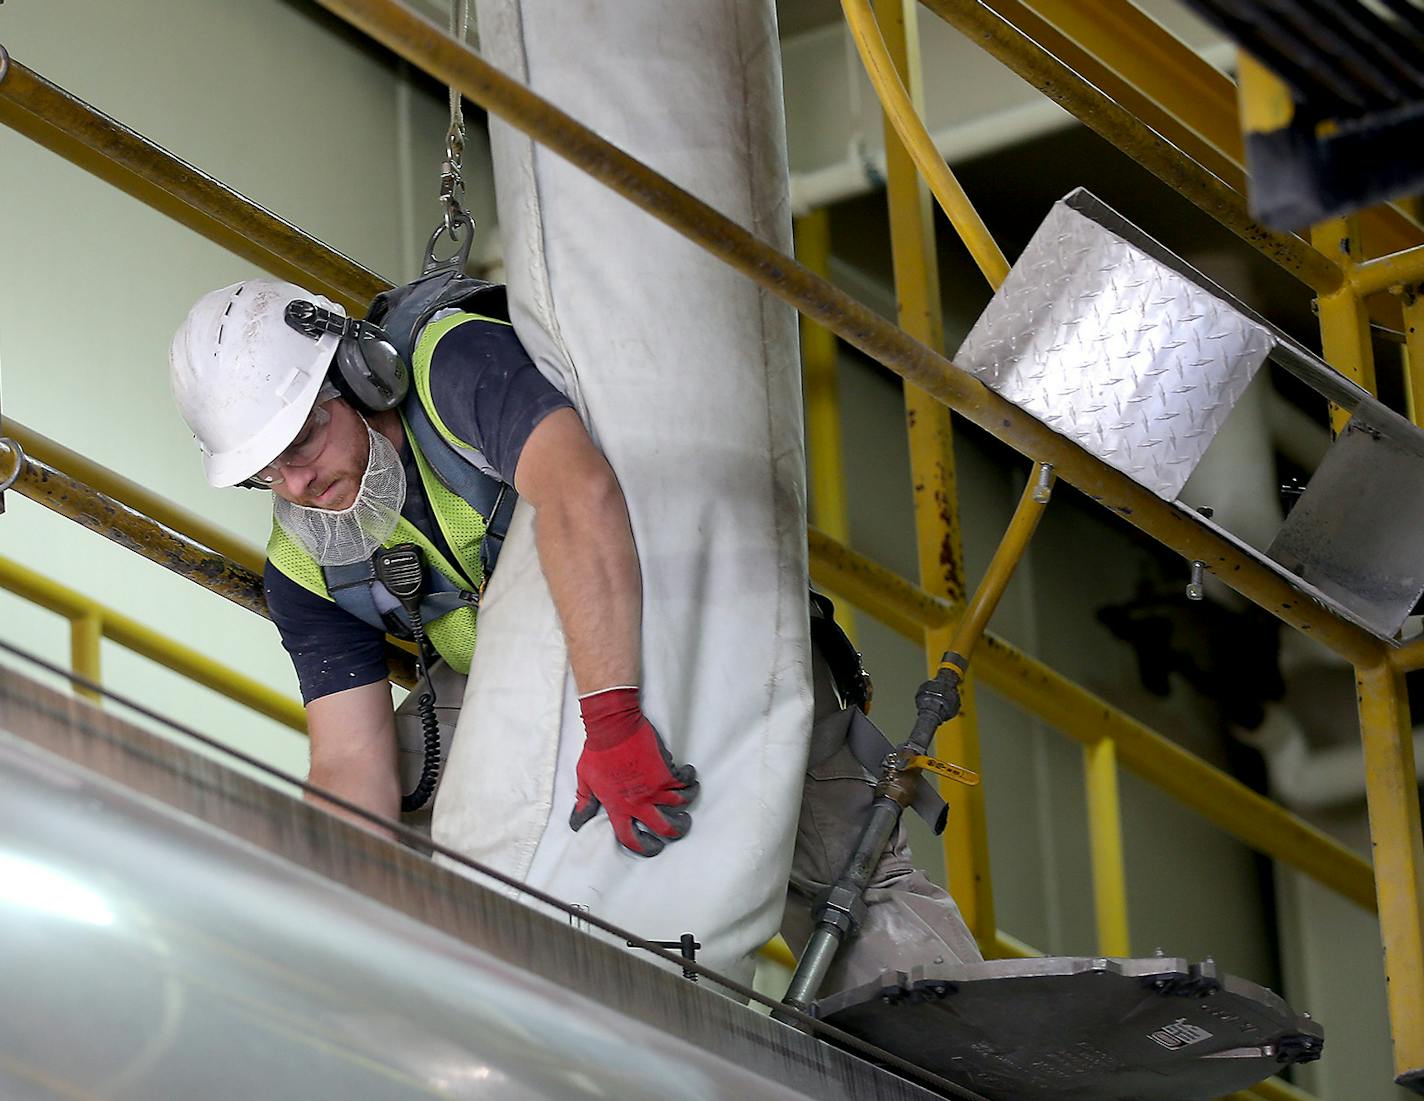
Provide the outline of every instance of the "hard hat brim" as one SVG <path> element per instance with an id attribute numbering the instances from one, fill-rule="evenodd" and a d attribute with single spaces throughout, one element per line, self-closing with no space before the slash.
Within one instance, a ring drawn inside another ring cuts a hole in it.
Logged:
<path id="1" fill-rule="evenodd" d="M 250 478 L 273 461 L 295 440 L 312 409 L 325 377 L 325 371 L 313 371 L 289 404 L 265 426 L 259 434 L 236 448 L 223 452 L 202 454 L 204 472 L 209 485 L 218 488 L 234 486 Z M 323 338 L 323 343 L 330 342 L 333 355 L 337 337 Z"/>

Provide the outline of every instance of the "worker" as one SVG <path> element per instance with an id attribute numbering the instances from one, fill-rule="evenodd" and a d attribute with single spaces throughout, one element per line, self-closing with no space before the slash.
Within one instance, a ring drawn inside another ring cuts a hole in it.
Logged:
<path id="1" fill-rule="evenodd" d="M 423 549 L 423 589 L 445 597 L 427 637 L 451 671 L 467 673 L 473 653 L 477 602 L 491 571 L 515 492 L 535 509 L 538 553 L 566 638 L 586 736 L 577 768 L 578 795 L 569 826 L 579 830 L 603 810 L 619 845 L 646 858 L 687 834 L 698 788 L 693 767 L 677 764 L 639 704 L 641 577 L 626 506 L 617 479 L 568 400 L 532 364 L 506 319 L 460 309 L 377 300 L 393 320 L 404 308 L 405 355 L 389 343 L 393 335 L 348 317 L 340 305 L 289 283 L 252 278 L 202 296 L 175 335 L 170 352 L 171 385 L 181 413 L 197 440 L 208 484 L 270 490 L 275 519 L 264 576 L 269 611 L 295 666 L 308 717 L 312 784 L 384 817 L 395 817 L 402 803 L 384 640 L 388 627 L 405 634 L 411 625 L 372 574 L 372 556 L 384 546 L 413 543 Z M 503 292 L 485 284 L 486 297 L 496 304 Z"/>
<path id="2" fill-rule="evenodd" d="M 566 397 L 533 366 L 502 312 L 498 289 L 463 278 L 464 294 L 492 311 L 438 307 L 442 296 L 401 288 L 372 306 L 386 328 L 349 319 L 339 305 L 292 284 L 254 278 L 201 297 L 174 337 L 170 357 L 172 387 L 181 413 L 196 437 L 209 484 L 271 490 L 275 515 L 264 576 L 269 610 L 294 664 L 308 714 L 312 784 L 382 816 L 428 822 L 418 768 L 398 767 L 398 753 L 425 765 L 448 750 L 474 648 L 476 609 L 497 559 L 515 493 L 534 508 L 537 550 L 565 634 L 585 732 L 569 826 L 577 831 L 605 811 L 614 839 L 627 851 L 649 858 L 687 834 L 698 786 L 694 768 L 677 764 L 641 709 L 639 692 L 641 577 L 625 502 L 616 477 Z M 865 717 L 870 683 L 825 598 L 811 594 L 814 725 L 782 932 L 795 948 L 806 941 L 816 900 L 849 858 L 887 743 Z M 901 828 L 872 879 L 860 932 L 838 961 L 823 992 L 868 981 L 887 968 L 980 956 L 951 896 L 915 869 Z M 393 714 L 384 639 L 428 626 L 407 613 L 372 563 L 394 544 L 422 546 L 429 638 L 440 659 L 432 676 L 444 716 L 441 746 L 422 745 L 418 690 Z M 920 812 L 942 829 L 943 808 L 926 786 Z"/>

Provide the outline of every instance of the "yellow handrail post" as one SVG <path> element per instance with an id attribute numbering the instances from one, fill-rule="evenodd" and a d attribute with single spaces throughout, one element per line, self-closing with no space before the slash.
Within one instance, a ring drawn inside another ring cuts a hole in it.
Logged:
<path id="1" fill-rule="evenodd" d="M 1403 316 L 1406 341 L 1404 355 L 1406 407 L 1408 417 L 1414 424 L 1424 426 L 1424 300 L 1420 296 L 1420 284 L 1413 284 L 1403 289 Z"/>
<path id="2" fill-rule="evenodd" d="M 1348 280 L 1339 290 L 1319 296 L 1317 300 L 1323 356 L 1330 365 L 1371 393 L 1376 393 L 1375 371 L 1369 328 L 1369 318 L 1363 303 Z M 1350 217 L 1329 220 L 1311 228 L 1312 241 L 1319 250 L 1348 268 L 1363 257 L 1358 218 Z M 1330 413 L 1332 431 L 1338 435 L 1349 420 L 1348 412 L 1332 405 Z"/>
<path id="3" fill-rule="evenodd" d="M 1102 737 L 1084 746 L 1085 787 L 1089 825 L 1092 874 L 1099 955 L 1111 957 L 1130 956 L 1125 867 L 1118 779 L 1116 745 L 1109 737 Z"/>
<path id="4" fill-rule="evenodd" d="M 904 387 L 921 585 L 930 594 L 956 602 L 964 600 L 964 573 L 950 410 L 913 384 Z M 930 195 L 905 148 L 886 125 L 887 188 L 899 325 L 908 333 L 933 349 L 943 347 L 941 302 Z M 997 929 L 993 907 L 983 787 L 955 788 L 954 807 L 944 838 L 945 876 L 969 927 L 984 948 L 991 947 Z M 876 0 L 885 43 L 914 100 L 921 96 L 914 0 Z M 979 773 L 980 759 L 972 683 L 962 688 L 962 711 L 940 734 L 940 753 L 961 766 Z M 951 641 L 948 627 L 926 629 L 924 636 L 929 669 L 933 672 Z"/>
<path id="5" fill-rule="evenodd" d="M 837 339 L 829 330 L 804 314 L 799 315 L 806 421 L 807 452 L 812 524 L 844 545 L 850 543 L 842 451 L 841 415 L 837 374 Z M 830 223 L 828 211 L 824 207 L 794 220 L 795 255 L 808 269 L 823 278 L 829 278 L 830 254 Z M 837 620 L 852 642 L 856 637 L 853 611 L 837 596 Z"/>
<path id="6" fill-rule="evenodd" d="M 103 616 L 98 610 L 91 609 L 70 618 L 71 668 L 75 674 L 97 684 L 101 679 L 100 651 L 103 634 Z M 78 687 L 76 693 L 96 704 L 101 704 L 101 696 L 90 688 Z"/>
<path id="7" fill-rule="evenodd" d="M 1404 674 L 1386 664 L 1357 669 L 1358 700 L 1365 765 L 1367 798 L 1396 1072 L 1400 1084 L 1424 1085 L 1424 851 L 1412 732 Z"/>

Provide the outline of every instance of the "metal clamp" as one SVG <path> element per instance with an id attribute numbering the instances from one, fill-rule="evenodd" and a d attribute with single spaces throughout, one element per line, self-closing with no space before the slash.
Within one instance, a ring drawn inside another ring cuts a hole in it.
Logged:
<path id="1" fill-rule="evenodd" d="M 6 450 L 14 453 L 16 459 L 14 469 L 0 481 L 0 494 L 9 489 L 16 483 L 26 464 L 26 456 L 19 442 L 9 437 L 0 437 L 0 446 Z M 2 53 L 4 47 L 0 47 Z M 4 69 L 0 69 L 1 74 Z"/>

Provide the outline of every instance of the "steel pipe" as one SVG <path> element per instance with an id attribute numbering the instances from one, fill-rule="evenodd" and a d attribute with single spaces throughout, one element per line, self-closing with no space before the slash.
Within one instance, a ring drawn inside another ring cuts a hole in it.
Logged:
<path id="1" fill-rule="evenodd" d="M 159 494 L 107 468 L 12 419 L 5 418 L 2 434 L 17 440 L 27 455 L 65 473 L 70 477 L 214 551 L 258 574 L 262 572 L 265 555 L 260 548 L 247 543 L 202 517 L 181 508 Z"/>
<path id="2" fill-rule="evenodd" d="M 1348 660 L 1376 664 L 1385 650 L 1383 644 L 1357 627 L 1305 600 L 1285 581 L 1188 514 L 1170 505 L 999 397 L 945 359 L 613 145 L 493 67 L 439 27 L 392 0 L 320 0 L 324 6 L 435 77 L 501 117 L 838 334 L 842 338 L 1024 454 L 1053 465 L 1058 476 L 1189 560 L 1200 560 L 1224 582 L 1287 623 L 1306 632 Z M 1329 262 L 1315 253 L 1320 264 L 1340 274 Z"/>
<path id="3" fill-rule="evenodd" d="M 333 298 L 361 316 L 372 298 L 390 285 L 379 276 L 180 159 L 11 59 L 8 70 L 0 74 L 0 120 L 44 147 L 265 270 Z"/>
<path id="4" fill-rule="evenodd" d="M 194 581 L 213 592 L 253 612 L 268 617 L 260 574 L 211 550 L 116 499 L 94 489 L 30 455 L 20 459 L 10 448 L 0 443 L 0 470 L 8 471 L 16 460 L 22 465 L 13 488 L 25 496 L 140 555 Z"/>
<path id="5" fill-rule="evenodd" d="M 18 455 L 0 440 L 0 481 L 15 472 L 14 490 L 40 504 L 251 611 L 269 617 L 260 573 L 204 546 L 177 529 L 160 523 L 127 502 L 105 494 L 36 458 Z M 392 680 L 409 688 L 415 684 L 413 661 L 407 650 L 387 642 L 387 658 Z M 133 485 L 115 475 L 111 488 Z"/>

